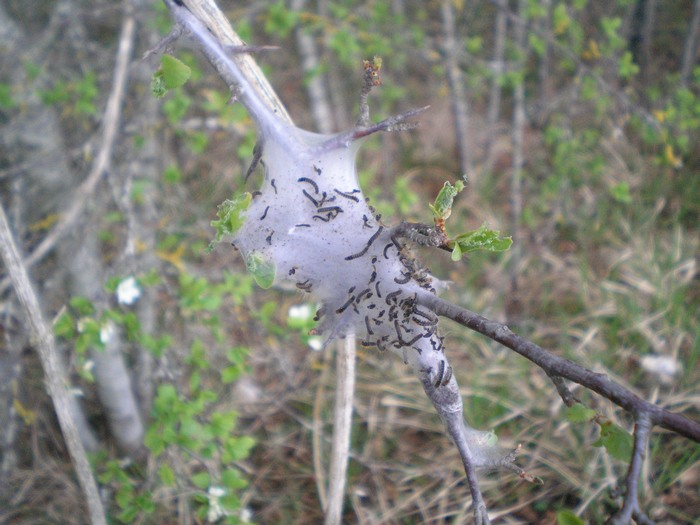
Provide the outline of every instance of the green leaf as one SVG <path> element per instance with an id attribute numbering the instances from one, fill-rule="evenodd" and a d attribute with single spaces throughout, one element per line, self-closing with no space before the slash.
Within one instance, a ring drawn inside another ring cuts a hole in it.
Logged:
<path id="1" fill-rule="evenodd" d="M 459 244 L 459 249 L 462 253 L 466 253 L 478 250 L 497 252 L 508 250 L 512 244 L 512 237 L 500 237 L 500 231 L 489 230 L 484 223 L 478 230 L 472 231 L 459 235 L 452 241 L 455 246 Z M 453 260 L 460 260 L 456 258 L 456 251 L 453 247 Z"/>
<path id="2" fill-rule="evenodd" d="M 461 259 L 463 254 L 460 246 L 459 243 L 455 243 L 454 246 L 451 256 L 452 261 L 457 262 Z"/>
<path id="3" fill-rule="evenodd" d="M 165 87 L 163 76 L 163 72 L 159 69 L 152 75 L 151 84 L 151 92 L 156 98 L 160 98 L 164 97 L 167 91 Z"/>
<path id="4" fill-rule="evenodd" d="M 154 457 L 158 457 L 162 453 L 163 453 L 167 444 L 159 432 L 158 429 L 152 428 L 145 434 L 144 441 L 144 445 L 149 449 L 151 453 Z"/>
<path id="5" fill-rule="evenodd" d="M 240 472 L 236 469 L 227 469 L 222 473 L 221 478 L 222 484 L 226 487 L 230 489 L 240 489 L 245 488 L 248 484 L 246 480 L 241 477 Z"/>
<path id="6" fill-rule="evenodd" d="M 210 484 L 210 477 L 208 472 L 202 472 L 192 475 L 191 479 L 195 486 L 203 490 L 207 489 Z"/>
<path id="7" fill-rule="evenodd" d="M 629 462 L 633 451 L 633 438 L 631 434 L 619 426 L 609 421 L 600 424 L 600 436 L 598 440 L 592 444 L 596 447 L 603 446 L 611 456 L 624 462 Z"/>
<path id="8" fill-rule="evenodd" d="M 224 368 L 221 372 L 221 380 L 224 384 L 228 384 L 234 381 L 240 377 L 242 373 L 242 370 L 240 366 L 229 366 Z"/>
<path id="9" fill-rule="evenodd" d="M 161 465 L 158 471 L 158 475 L 163 485 L 168 486 L 174 486 L 176 482 L 176 478 L 173 469 L 168 465 Z"/>
<path id="10" fill-rule="evenodd" d="M 73 319 L 68 312 L 63 312 L 59 317 L 54 324 L 53 328 L 55 336 L 66 339 L 72 339 L 75 334 L 75 324 Z"/>
<path id="11" fill-rule="evenodd" d="M 90 300 L 81 296 L 77 296 L 70 299 L 69 303 L 72 308 L 79 314 L 83 316 L 88 316 L 94 314 L 94 306 Z"/>
<path id="12" fill-rule="evenodd" d="M 464 188 L 464 183 L 460 180 L 453 187 L 449 182 L 445 182 L 443 187 L 439 192 L 433 204 L 429 205 L 434 215 L 435 219 L 442 220 L 448 219 L 451 213 L 454 199 Z"/>
<path id="13" fill-rule="evenodd" d="M 557 513 L 557 525 L 584 525 L 584 521 L 576 515 L 573 511 L 569 510 L 563 510 Z"/>
<path id="14" fill-rule="evenodd" d="M 178 59 L 171 55 L 167 54 L 163 54 L 161 58 L 161 66 L 160 71 L 162 71 L 163 77 L 163 84 L 166 89 L 174 89 L 183 86 L 189 79 L 192 73 L 191 68 Z"/>
<path id="15" fill-rule="evenodd" d="M 630 190 L 629 183 L 624 181 L 614 186 L 610 189 L 611 196 L 618 202 L 626 204 L 631 202 L 632 199 L 630 194 Z"/>
<path id="16" fill-rule="evenodd" d="M 271 287 L 275 279 L 276 269 L 273 261 L 266 258 L 262 252 L 253 249 L 246 257 L 246 267 L 248 271 L 254 278 L 256 282 L 261 288 L 266 289 Z"/>
<path id="17" fill-rule="evenodd" d="M 164 170 L 163 174 L 163 178 L 166 183 L 171 184 L 176 184 L 180 182 L 182 178 L 182 174 L 177 165 L 171 165 Z"/>
<path id="18" fill-rule="evenodd" d="M 245 220 L 243 213 L 249 206 L 252 200 L 252 194 L 247 192 L 236 197 L 232 200 L 228 199 L 218 206 L 217 216 L 220 220 L 212 221 L 211 225 L 216 231 L 215 239 L 210 243 L 207 249 L 207 253 L 211 252 L 215 246 L 220 242 L 224 235 L 234 235 L 243 224 Z"/>
<path id="19" fill-rule="evenodd" d="M 17 102 L 13 99 L 12 94 L 12 87 L 8 84 L 4 83 L 0 83 L 0 109 L 12 109 L 17 106 Z"/>
<path id="20" fill-rule="evenodd" d="M 230 460 L 235 461 L 247 458 L 249 455 L 250 451 L 256 444 L 255 440 L 249 436 L 242 436 L 238 437 L 233 437 L 227 440 L 224 444 L 224 449 L 230 455 Z"/>
<path id="21" fill-rule="evenodd" d="M 639 66 L 634 63 L 633 57 L 631 52 L 627 51 L 622 56 L 619 63 L 618 68 L 618 74 L 622 79 L 627 80 L 632 77 L 636 75 L 639 71 Z"/>
<path id="22" fill-rule="evenodd" d="M 201 384 L 201 375 L 198 371 L 194 371 L 190 377 L 189 384 L 190 391 L 193 392 L 197 390 Z"/>
<path id="23" fill-rule="evenodd" d="M 215 437 L 223 438 L 227 436 L 232 432 L 236 425 L 238 414 L 233 411 L 222 413 L 213 413 L 210 420 L 210 430 Z"/>
<path id="24" fill-rule="evenodd" d="M 590 409 L 586 407 L 580 403 L 577 403 L 567 409 L 566 416 L 570 422 L 575 423 L 590 421 L 596 414 L 595 410 Z"/>

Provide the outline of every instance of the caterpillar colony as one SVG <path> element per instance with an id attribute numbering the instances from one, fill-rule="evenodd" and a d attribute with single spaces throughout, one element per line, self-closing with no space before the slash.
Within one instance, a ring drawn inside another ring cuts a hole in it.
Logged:
<path id="1" fill-rule="evenodd" d="M 264 167 L 264 180 L 259 190 L 245 196 L 245 204 L 229 202 L 231 218 L 220 212 L 220 218 L 236 224 L 233 243 L 260 284 L 295 288 L 302 291 L 321 306 L 317 313 L 318 332 L 327 342 L 353 332 L 365 347 L 394 353 L 413 369 L 459 451 L 469 477 L 469 467 L 507 468 L 527 479 L 528 475 L 514 464 L 515 452 L 503 451 L 493 433 L 475 430 L 465 423 L 458 383 L 449 361 L 436 314 L 419 304 L 421 296 L 438 292 L 442 284 L 427 272 L 411 255 L 407 243 L 419 237 L 431 237 L 400 227 L 387 225 L 365 197 L 359 184 L 355 163 L 356 154 L 364 139 L 376 131 L 389 131 L 406 127 L 405 120 L 421 111 L 412 111 L 373 125 L 369 123 L 367 114 L 351 131 L 333 135 L 314 134 L 291 125 L 266 104 L 243 73 L 232 56 L 186 8 L 167 0 L 177 23 L 189 33 L 234 92 L 236 97 L 247 109 L 258 127 L 260 148 L 256 148 L 256 157 Z M 365 72 L 370 81 L 378 73 L 379 65 L 365 63 Z M 364 100 L 371 86 L 368 82 L 360 100 Z"/>

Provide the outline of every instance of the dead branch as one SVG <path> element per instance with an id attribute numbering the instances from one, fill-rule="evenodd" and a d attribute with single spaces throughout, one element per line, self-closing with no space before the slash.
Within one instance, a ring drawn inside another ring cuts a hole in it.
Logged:
<path id="1" fill-rule="evenodd" d="M 67 387 L 67 382 L 60 363 L 51 327 L 45 320 L 35 291 L 28 274 L 26 264 L 21 256 L 5 214 L 4 208 L 0 204 L 0 252 L 13 287 L 25 311 L 31 332 L 31 337 L 37 349 L 44 373 L 49 393 L 54 406 L 59 423 L 81 487 L 87 502 L 92 525 L 106 525 L 106 518 L 95 480 L 76 424 L 72 416 L 70 394 Z"/>

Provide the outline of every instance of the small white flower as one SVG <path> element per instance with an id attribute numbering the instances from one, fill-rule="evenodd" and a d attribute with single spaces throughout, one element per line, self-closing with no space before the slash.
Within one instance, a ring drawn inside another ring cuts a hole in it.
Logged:
<path id="1" fill-rule="evenodd" d="M 226 490 L 224 488 L 217 486 L 210 486 L 208 490 L 208 493 L 211 498 L 215 498 L 217 499 L 224 496 L 226 494 Z"/>
<path id="2" fill-rule="evenodd" d="M 645 355 L 641 360 L 641 366 L 644 370 L 657 378 L 660 383 L 665 384 L 672 384 L 677 375 L 682 371 L 682 365 L 675 357 L 660 355 Z"/>
<path id="3" fill-rule="evenodd" d="M 104 344 L 108 344 L 116 333 L 116 327 L 113 321 L 107 320 L 102 326 L 100 330 L 100 341 Z"/>
<path id="4" fill-rule="evenodd" d="M 248 507 L 241 509 L 240 514 L 240 518 L 243 523 L 250 523 L 252 519 L 253 515 L 253 513 Z"/>
<path id="5" fill-rule="evenodd" d="M 299 305 L 294 305 L 290 307 L 288 313 L 288 317 L 292 319 L 307 320 L 312 316 L 313 312 L 311 306 L 308 304 L 301 304 Z"/>
<path id="6" fill-rule="evenodd" d="M 308 341 L 308 345 L 311 349 L 315 351 L 319 351 L 323 349 L 323 342 L 322 337 L 318 336 L 311 336 Z"/>
<path id="7" fill-rule="evenodd" d="M 85 329 L 87 322 L 91 319 L 89 318 L 81 318 L 77 320 L 76 328 L 79 333 L 83 333 Z"/>
<path id="8" fill-rule="evenodd" d="M 68 393 L 75 398 L 84 397 L 84 393 L 82 389 L 77 387 L 73 387 L 73 388 L 68 389 Z"/>
<path id="9" fill-rule="evenodd" d="M 132 275 L 119 283 L 116 292 L 118 303 L 125 305 L 132 305 L 138 300 L 141 295 L 141 290 L 136 280 Z"/>
<path id="10" fill-rule="evenodd" d="M 218 521 L 222 517 L 226 516 L 227 512 L 220 505 L 219 499 L 226 494 L 226 490 L 224 488 L 216 486 L 210 486 L 208 490 L 209 507 L 207 513 L 207 520 L 211 523 Z"/>
<path id="11" fill-rule="evenodd" d="M 100 331 L 100 340 L 103 344 L 107 345 L 116 333 L 116 327 L 114 322 L 108 319 L 103 325 Z"/>
<path id="12" fill-rule="evenodd" d="M 207 513 L 207 518 L 208 522 L 213 523 L 217 521 L 222 517 L 226 515 L 226 514 L 223 510 L 218 502 L 218 500 L 214 501 L 210 500 L 209 507 Z"/>

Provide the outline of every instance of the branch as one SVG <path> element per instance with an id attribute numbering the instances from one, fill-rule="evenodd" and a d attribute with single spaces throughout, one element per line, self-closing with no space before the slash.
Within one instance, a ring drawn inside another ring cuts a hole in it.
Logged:
<path id="1" fill-rule="evenodd" d="M 625 525 L 629 523 L 634 513 L 639 524 L 641 516 L 649 520 L 643 514 L 639 508 L 638 493 L 638 484 L 643 462 L 646 456 L 646 452 L 648 448 L 649 435 L 651 428 L 651 424 L 648 414 L 643 414 L 637 419 L 634 432 L 634 446 L 626 480 L 626 489 L 623 507 L 618 513 L 610 522 L 611 525 Z"/>
<path id="2" fill-rule="evenodd" d="M 355 381 L 356 345 L 356 339 L 354 334 L 348 334 L 344 340 L 339 340 L 337 347 L 337 380 L 335 396 L 334 423 L 327 502 L 325 521 L 325 525 L 340 525 L 342 521 L 342 512 L 345 490 L 347 469 L 349 456 Z"/>
<path id="3" fill-rule="evenodd" d="M 106 525 L 105 514 L 95 480 L 75 422 L 71 413 L 71 399 L 67 387 L 67 383 L 60 365 L 53 335 L 50 327 L 43 317 L 37 296 L 28 275 L 26 265 L 19 252 L 2 206 L 0 204 L 0 253 L 16 293 L 25 311 L 30 327 L 32 340 L 37 349 L 44 373 L 49 393 L 53 403 L 59 423 L 81 487 L 86 499 L 92 525 Z"/>
<path id="4" fill-rule="evenodd" d="M 603 374 L 594 372 L 574 362 L 557 356 L 528 340 L 513 333 L 506 325 L 486 318 L 468 310 L 452 304 L 429 293 L 420 293 L 417 298 L 418 304 L 425 306 L 437 314 L 446 317 L 499 343 L 513 350 L 538 366 L 551 377 L 563 377 L 581 385 L 599 394 L 632 414 L 648 417 L 651 424 L 661 426 L 700 444 L 700 424 L 681 415 L 670 412 L 639 397 Z"/>
<path id="5" fill-rule="evenodd" d="M 285 144 L 290 148 L 295 147 L 295 136 L 290 130 L 291 119 L 259 69 L 248 55 L 239 53 L 231 53 L 226 46 L 239 46 L 244 44 L 235 34 L 224 16 L 213 3 L 203 0 L 187 0 L 182 5 L 172 0 L 164 0 L 179 27 L 174 31 L 186 30 L 189 37 L 193 40 L 234 94 L 246 108 L 264 137 L 276 137 L 280 144 Z"/>

